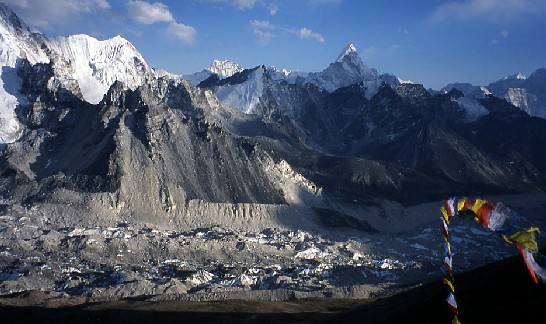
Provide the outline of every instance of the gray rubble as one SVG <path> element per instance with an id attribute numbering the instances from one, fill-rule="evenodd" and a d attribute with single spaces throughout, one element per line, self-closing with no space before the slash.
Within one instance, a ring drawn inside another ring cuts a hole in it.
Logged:
<path id="1" fill-rule="evenodd" d="M 311 297 L 362 298 L 385 295 L 406 287 L 443 276 L 441 265 L 444 247 L 438 221 L 434 220 L 400 233 L 362 233 L 344 238 L 335 232 L 325 232 L 319 235 L 303 230 L 267 227 L 261 230 L 228 229 L 221 226 L 202 227 L 185 230 L 128 222 L 90 227 L 74 226 L 60 227 L 37 209 L 13 208 L 0 216 L 0 295 L 33 290 L 46 291 L 63 295 L 92 297 L 98 299 L 127 298 L 141 297 L 155 300 L 176 299 L 201 300 L 243 298 L 276 300 Z M 460 220 L 451 229 L 455 271 L 462 271 L 505 258 L 518 252 L 495 235 L 471 221 Z"/>

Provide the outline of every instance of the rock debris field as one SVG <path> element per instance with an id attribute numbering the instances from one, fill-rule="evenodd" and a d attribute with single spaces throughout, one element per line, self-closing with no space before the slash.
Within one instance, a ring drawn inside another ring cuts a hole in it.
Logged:
<path id="1" fill-rule="evenodd" d="M 89 297 L 98 300 L 137 298 L 148 300 L 220 300 L 230 299 L 283 300 L 312 297 L 357 298 L 380 297 L 405 288 L 441 277 L 444 246 L 437 220 L 413 230 L 399 233 L 363 233 L 349 237 L 326 232 L 318 236 L 305 231 L 268 228 L 258 231 L 231 230 L 218 226 L 179 231 L 135 223 L 119 223 L 108 226 L 84 227 L 58 227 L 32 209 L 22 209 L 17 212 L 0 214 L 0 295 L 6 295 L 24 291 L 43 291 L 61 296 Z M 498 237 L 468 221 L 459 222 L 451 229 L 455 271 L 462 271 L 517 254 Z"/>

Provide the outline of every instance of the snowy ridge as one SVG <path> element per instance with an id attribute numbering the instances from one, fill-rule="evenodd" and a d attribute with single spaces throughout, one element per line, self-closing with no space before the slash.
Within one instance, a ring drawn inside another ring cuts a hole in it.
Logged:
<path id="1" fill-rule="evenodd" d="M 519 73 L 516 74 L 511 76 L 505 77 L 504 76 L 503 80 L 524 80 L 528 78 L 524 75 L 525 74 Z"/>
<path id="2" fill-rule="evenodd" d="M 304 83 L 311 83 L 316 85 L 320 88 L 329 92 L 332 92 L 340 88 L 364 81 L 374 81 L 378 79 L 379 73 L 374 69 L 370 68 L 363 63 L 354 45 L 350 43 L 340 54 L 335 62 L 321 72 L 315 73 L 311 73 Z"/>
<path id="3" fill-rule="evenodd" d="M 521 77 L 513 81 L 515 84 L 509 88 L 504 93 L 504 98 L 516 106 L 525 111 L 532 116 L 538 116 L 536 117 L 546 118 L 546 69 L 540 68 L 532 73 L 528 78 Z M 503 93 L 499 93 L 500 96 Z"/>
<path id="4" fill-rule="evenodd" d="M 309 72 L 297 71 L 293 71 L 285 69 L 280 69 L 276 67 L 272 66 L 267 69 L 268 74 L 270 75 L 272 80 L 277 81 L 285 81 L 290 84 L 294 84 L 303 82 L 309 75 Z"/>
<path id="5" fill-rule="evenodd" d="M 223 86 L 217 89 L 215 94 L 221 102 L 236 109 L 248 114 L 250 113 L 254 113 L 256 107 L 260 102 L 260 97 L 262 96 L 264 85 L 263 83 L 264 67 L 257 67 L 250 75 L 247 81 L 239 84 Z"/>
<path id="6" fill-rule="evenodd" d="M 350 43 L 340 54 L 335 62 L 321 72 L 313 73 L 294 71 L 272 67 L 266 68 L 262 66 L 255 69 L 245 82 L 234 81 L 238 84 L 221 85 L 213 88 L 212 90 L 223 104 L 230 106 L 245 113 L 259 114 L 272 112 L 263 108 L 270 105 L 266 103 L 259 107 L 263 100 L 276 102 L 276 111 L 288 116 L 295 117 L 299 109 L 293 105 L 295 101 L 287 97 L 289 91 L 282 86 L 282 82 L 301 85 L 308 84 L 314 84 L 320 89 L 328 92 L 332 92 L 340 88 L 359 83 L 365 96 L 369 99 L 375 95 L 381 86 L 386 83 L 395 87 L 403 82 L 398 77 L 387 74 L 380 75 L 376 70 L 368 67 L 363 63 L 354 45 Z M 211 75 L 210 68 L 186 77 L 194 85 L 198 84 Z M 268 92 L 273 94 L 271 98 L 263 99 L 264 87 L 266 87 Z"/>
<path id="7" fill-rule="evenodd" d="M 445 94 L 453 89 L 457 89 L 461 91 L 467 99 L 463 100 L 464 102 L 459 102 L 460 106 L 466 109 L 472 105 L 471 114 L 475 116 L 482 115 L 481 113 L 475 114 L 478 102 L 477 99 L 492 95 L 504 99 L 508 102 L 524 111 L 530 115 L 539 117 L 546 118 L 546 69 L 539 69 L 527 77 L 521 73 L 505 77 L 499 80 L 493 82 L 486 86 L 476 86 L 469 83 L 451 83 L 440 90 Z M 469 101 L 474 101 L 471 105 Z"/>
<path id="8" fill-rule="evenodd" d="M 97 104 L 115 81 L 121 81 L 129 89 L 133 90 L 142 84 L 143 80 L 154 72 L 147 65 L 142 57 L 130 42 L 119 36 L 107 40 L 101 41 L 86 35 L 78 35 L 58 38 L 50 40 L 41 34 L 31 32 L 30 28 L 22 21 L 4 4 L 0 3 L 0 64 L 2 68 L 0 72 L 0 143 L 9 143 L 15 141 L 19 137 L 20 125 L 14 111 L 19 104 L 28 104 L 27 100 L 20 92 L 22 82 L 17 74 L 17 69 L 21 60 L 26 60 L 32 65 L 39 63 L 53 63 L 55 82 L 50 83 L 51 87 L 62 86 L 92 104 Z"/>
<path id="9" fill-rule="evenodd" d="M 357 53 L 357 50 L 353 43 L 349 44 L 348 44 L 345 49 L 341 52 L 336 61 L 337 62 L 343 63 L 343 62 L 348 56 L 353 55 Z"/>
<path id="10" fill-rule="evenodd" d="M 243 69 L 239 67 L 240 66 L 236 63 L 228 60 L 214 60 L 211 64 L 211 66 L 207 69 L 210 71 L 217 74 L 222 78 L 226 78 L 231 76 L 238 72 L 241 72 Z"/>
<path id="11" fill-rule="evenodd" d="M 183 75 L 182 78 L 190 82 L 193 86 L 197 86 L 197 85 L 211 76 L 211 75 L 216 74 L 221 79 L 228 78 L 239 72 L 244 70 L 237 63 L 227 60 L 213 60 L 210 66 L 202 71 L 187 75 Z"/>
<path id="12" fill-rule="evenodd" d="M 24 59 L 28 60 L 31 64 L 42 63 L 49 63 L 50 60 L 48 56 L 40 46 L 44 40 L 40 35 L 31 32 L 28 26 L 23 22 L 7 7 L 0 2 L 0 65 L 2 68 L 0 70 L 0 143 L 8 143 L 16 140 L 20 129 L 20 125 L 15 115 L 15 108 L 25 100 L 19 92 L 22 82 L 20 78 L 17 74 L 17 67 L 20 60 Z"/>
<path id="13" fill-rule="evenodd" d="M 73 78 L 78 82 L 83 98 L 94 105 L 100 102 L 112 84 L 116 81 L 122 81 L 129 89 L 133 90 L 142 84 L 145 73 L 149 69 L 141 56 L 131 43 L 119 36 L 107 40 L 101 41 L 86 35 L 76 35 L 54 39 L 51 43 L 52 50 L 63 60 L 55 60 L 55 68 L 65 80 Z"/>

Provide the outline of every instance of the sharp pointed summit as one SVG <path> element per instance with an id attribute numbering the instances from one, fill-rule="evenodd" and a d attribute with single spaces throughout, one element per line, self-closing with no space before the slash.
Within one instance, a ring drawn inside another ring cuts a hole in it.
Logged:
<path id="1" fill-rule="evenodd" d="M 356 48 L 354 44 L 350 43 L 345 48 L 340 54 L 337 59 L 336 62 L 343 62 L 345 59 L 346 58 L 351 55 L 354 56 L 358 56 L 358 53 Z"/>
<path id="2" fill-rule="evenodd" d="M 153 297 L 159 302 L 171 300 L 265 299 L 282 300 L 294 297 L 369 298 L 370 292 L 379 297 L 419 283 L 437 279 L 439 271 L 432 271 L 444 242 L 436 234 L 441 199 L 457 195 L 508 195 L 514 203 L 518 193 L 525 194 L 519 202 L 531 211 L 542 210 L 546 197 L 546 119 L 532 117 L 482 87 L 461 83 L 456 91 L 428 93 L 423 85 L 407 83 L 393 75 L 381 74 L 363 63 L 354 44 L 342 45 L 318 73 L 294 72 L 262 65 L 242 70 L 233 62 L 216 60 L 189 82 L 178 75 L 150 68 L 133 45 L 120 36 L 100 41 L 86 34 L 49 38 L 28 28 L 14 13 L 0 3 L 0 296 L 14 296 L 16 304 L 27 298 L 31 306 L 44 300 L 28 294 L 39 292 L 44 296 L 67 296 L 69 305 L 82 298 L 115 302 Z M 533 112 L 546 111 L 546 70 L 540 69 L 526 79 L 504 80 L 497 85 L 501 95 Z M 486 238 L 487 250 L 462 249 L 459 271 L 508 256 L 501 243 Z M 467 243 L 477 234 L 461 224 L 458 232 Z M 256 23 L 269 28 L 274 25 L 264 21 Z"/>
<path id="3" fill-rule="evenodd" d="M 376 69 L 371 68 L 364 64 L 358 53 L 355 45 L 350 42 L 339 55 L 335 62 L 330 64 L 326 69 L 318 73 L 311 73 L 307 80 L 308 83 L 316 84 L 320 88 L 332 92 L 342 87 L 361 82 L 365 82 L 368 88 L 373 84 L 372 88 L 376 89 L 385 81 L 392 83 L 399 83 L 395 77 L 379 74 Z M 374 90 L 368 94 L 372 95 L 376 92 Z"/>

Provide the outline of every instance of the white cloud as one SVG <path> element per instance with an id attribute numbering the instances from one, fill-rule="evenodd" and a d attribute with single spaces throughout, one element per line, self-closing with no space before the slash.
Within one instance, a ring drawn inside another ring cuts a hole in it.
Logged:
<path id="1" fill-rule="evenodd" d="M 281 28 L 277 26 L 268 21 L 266 21 L 254 20 L 250 22 L 251 26 L 256 29 L 260 29 L 277 30 Z"/>
<path id="2" fill-rule="evenodd" d="M 271 16 L 275 16 L 278 12 L 279 10 L 277 5 L 273 3 L 270 3 L 268 6 L 269 12 Z"/>
<path id="3" fill-rule="evenodd" d="M 98 0 L 94 1 L 96 2 L 99 7 L 99 8 L 104 9 L 110 9 L 110 5 L 107 0 Z"/>
<path id="4" fill-rule="evenodd" d="M 252 9 L 256 3 L 256 0 L 234 0 L 230 1 L 231 4 L 242 10 L 248 9 Z"/>
<path id="5" fill-rule="evenodd" d="M 64 25 L 77 19 L 81 14 L 86 13 L 93 12 L 97 10 L 106 10 L 110 9 L 110 3 L 106 0 L 66 0 L 62 1 L 54 0 L 3 0 L 3 2 L 11 8 L 26 22 L 31 25 L 43 28 L 50 28 L 54 26 Z"/>
<path id="6" fill-rule="evenodd" d="M 453 1 L 445 3 L 437 7 L 430 18 L 430 21 L 437 23 L 440 22 L 477 19 L 500 22 L 513 20 L 528 16 L 546 12 L 546 2 L 542 0 L 464 0 L 462 1 Z"/>
<path id="7" fill-rule="evenodd" d="M 135 0 L 129 0 L 126 4 L 128 15 L 130 19 L 138 23 L 148 25 L 160 23 L 168 23 L 168 27 L 166 29 L 167 34 L 176 38 L 187 44 L 191 44 L 194 42 L 197 31 L 194 27 L 181 23 L 177 22 L 168 7 L 164 4 L 159 2 L 151 3 L 145 1 Z"/>
<path id="8" fill-rule="evenodd" d="M 263 20 L 254 20 L 249 23 L 253 28 L 254 33 L 258 38 L 261 43 L 266 42 L 276 36 L 276 35 L 271 32 L 275 31 L 287 34 L 291 34 L 296 36 L 302 39 L 310 38 L 322 43 L 326 41 L 321 34 L 317 33 L 306 27 L 298 28 L 300 29 L 290 28 L 284 27 L 273 24 L 271 22 Z"/>
<path id="9" fill-rule="evenodd" d="M 263 31 L 258 29 L 254 29 L 254 31 L 253 31 L 259 43 L 263 44 L 268 43 L 271 39 L 275 37 L 271 32 L 267 31 Z"/>
<path id="10" fill-rule="evenodd" d="M 193 44 L 196 33 L 196 29 L 194 27 L 190 26 L 180 23 L 172 22 L 167 29 L 167 32 L 171 35 L 179 39 L 188 44 Z"/>
<path id="11" fill-rule="evenodd" d="M 174 22 L 174 18 L 167 6 L 163 4 L 158 2 L 154 3 L 149 3 L 145 1 L 128 1 L 126 4 L 128 15 L 130 19 L 138 23 L 145 24 L 152 24 L 164 22 Z"/>
<path id="12" fill-rule="evenodd" d="M 256 5 L 257 1 L 258 0 L 202 0 L 202 2 L 214 3 L 223 4 L 229 5 L 235 7 L 240 10 L 247 10 L 251 9 Z"/>
<path id="13" fill-rule="evenodd" d="M 305 38 L 309 38 L 317 40 L 319 42 L 324 43 L 325 41 L 324 37 L 318 33 L 314 32 L 311 30 L 307 28 L 303 27 L 298 30 L 295 30 L 294 33 L 296 35 L 300 38 L 305 39 Z"/>
<path id="14" fill-rule="evenodd" d="M 492 39 L 490 43 L 495 45 L 500 43 L 501 41 L 501 39 L 505 39 L 508 38 L 509 34 L 509 31 L 505 29 L 503 29 L 499 34 L 500 38 Z"/>

